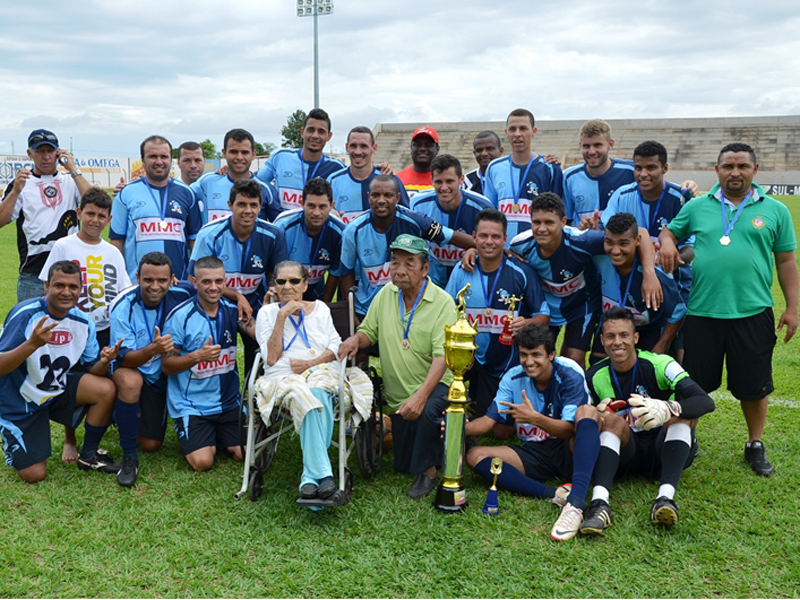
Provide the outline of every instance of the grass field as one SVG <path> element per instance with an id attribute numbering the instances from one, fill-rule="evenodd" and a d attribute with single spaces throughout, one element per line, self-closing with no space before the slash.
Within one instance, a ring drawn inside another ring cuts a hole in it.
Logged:
<path id="1" fill-rule="evenodd" d="M 295 506 L 301 464 L 298 437 L 283 438 L 259 502 L 232 499 L 240 483 L 241 465 L 224 458 L 208 473 L 189 472 L 171 428 L 163 451 L 142 457 L 139 481 L 134 489 L 119 489 L 113 476 L 83 472 L 60 462 L 62 431 L 53 427 L 54 447 L 47 480 L 36 485 L 25 484 L 8 468 L 0 469 L 0 597 L 618 597 L 800 597 L 800 436 L 798 432 L 800 401 L 800 336 L 787 345 L 779 342 L 774 359 L 776 388 L 764 438 L 778 473 L 770 479 L 756 478 L 742 457 L 746 431 L 737 403 L 725 392 L 714 393 L 718 410 L 702 420 L 698 432 L 702 453 L 683 477 L 677 498 L 682 520 L 672 531 L 654 527 L 647 520 L 657 484 L 635 478 L 612 488 L 615 525 L 600 539 L 578 539 L 559 545 L 549 540 L 549 531 L 560 510 L 547 502 L 500 493 L 501 515 L 489 519 L 481 511 L 487 486 L 470 472 L 465 475 L 469 508 L 463 515 L 442 515 L 425 502 L 415 502 L 404 496 L 411 479 L 391 471 L 391 455 L 384 457 L 384 470 L 372 481 L 362 481 L 354 459 L 355 492 L 348 506 L 316 513 Z M 13 227 L 0 229 L 0 313 L 14 305 L 17 257 Z M 796 225 L 800 225 L 800 197 L 785 197 Z M 111 429 L 102 445 L 120 457 L 116 430 Z M 782 310 L 782 297 L 776 282 L 777 316 Z"/>

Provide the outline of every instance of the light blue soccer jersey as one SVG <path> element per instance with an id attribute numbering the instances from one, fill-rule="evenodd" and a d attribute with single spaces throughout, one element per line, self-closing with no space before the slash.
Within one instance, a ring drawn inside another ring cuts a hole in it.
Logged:
<path id="1" fill-rule="evenodd" d="M 499 378 L 512 366 L 518 363 L 518 352 L 516 344 L 506 345 L 500 343 L 499 338 L 505 327 L 508 307 L 503 301 L 512 296 L 523 298 L 517 304 L 513 315 L 528 318 L 539 315 L 549 315 L 549 308 L 535 272 L 522 262 L 515 258 L 504 258 L 502 267 L 493 272 L 484 274 L 480 268 L 480 260 L 477 261 L 476 267 L 471 274 L 463 270 L 460 264 L 455 267 L 445 289 L 455 299 L 456 295 L 468 282 L 471 286 L 466 301 L 466 314 L 468 320 L 479 332 L 476 338 L 477 349 L 475 358 L 491 376 Z"/>
<path id="2" fill-rule="evenodd" d="M 508 218 L 508 240 L 520 233 L 531 229 L 531 207 L 533 199 L 539 194 L 545 192 L 554 192 L 561 197 L 563 193 L 563 174 L 558 166 L 547 162 L 540 156 L 533 158 L 529 164 L 521 165 L 514 164 L 510 155 L 494 159 L 487 168 L 483 191 L 485 196 Z"/>
<path id="3" fill-rule="evenodd" d="M 123 339 L 116 363 L 121 365 L 121 361 L 128 352 L 142 349 L 152 343 L 157 326 L 163 335 L 165 319 L 173 308 L 184 301 L 194 296 L 195 290 L 191 284 L 183 282 L 178 286 L 170 287 L 159 305 L 153 308 L 147 308 L 142 300 L 140 286 L 133 287 L 118 296 L 111 308 L 110 344 L 114 344 Z M 146 363 L 137 368 L 147 383 L 154 384 L 163 376 L 161 365 L 161 355 L 157 354 Z"/>
<path id="4" fill-rule="evenodd" d="M 225 267 L 226 286 L 247 298 L 252 308 L 257 311 L 261 305 L 268 286 L 267 281 L 274 270 L 275 265 L 289 258 L 282 229 L 261 219 L 257 219 L 250 237 L 244 242 L 240 241 L 232 231 L 231 218 L 210 222 L 200 230 L 191 255 L 189 273 L 194 275 L 194 266 L 198 259 L 207 256 L 215 256 L 221 260 Z"/>
<path id="5" fill-rule="evenodd" d="M 593 256 L 604 254 L 604 234 L 599 231 L 589 231 L 579 232 L 572 228 L 565 228 L 562 232 L 562 242 L 558 249 L 548 258 L 543 258 L 531 230 L 521 233 L 511 241 L 510 249 L 526 259 L 539 276 L 550 309 L 551 325 L 560 326 L 578 320 L 583 320 L 585 316 L 600 311 L 601 292 L 599 276 L 592 260 Z"/>
<path id="6" fill-rule="evenodd" d="M 171 259 L 175 276 L 184 280 L 189 257 L 188 240 L 194 240 L 201 226 L 201 214 L 194 194 L 188 186 L 175 179 L 170 179 L 167 185 L 161 188 L 151 187 L 144 176 L 125 186 L 113 201 L 109 231 L 109 239 L 124 241 L 124 256 L 129 277 L 134 282 L 139 262 L 145 254 L 155 251 L 163 252 Z"/>
<path id="7" fill-rule="evenodd" d="M 229 206 L 230 192 L 235 182 L 227 175 L 223 176 L 216 173 L 207 173 L 201 177 L 190 186 L 194 192 L 199 204 L 204 224 L 216 220 L 230 216 L 231 212 Z M 262 186 L 262 204 L 260 216 L 266 220 L 273 221 L 282 211 L 275 188 L 270 184 L 263 182 L 252 174 L 250 176 Z"/>
<path id="8" fill-rule="evenodd" d="M 658 310 L 648 309 L 642 297 L 643 274 L 638 258 L 635 263 L 636 268 L 629 275 L 621 276 L 607 255 L 597 256 L 594 260 L 601 278 L 602 292 L 602 311 L 621 305 L 631 310 L 634 315 L 637 331 L 662 330 L 666 323 L 677 323 L 686 315 L 686 306 L 682 300 L 674 279 L 656 267 L 656 273 L 662 288 L 664 298 Z"/>
<path id="9" fill-rule="evenodd" d="M 411 206 L 412 211 L 424 214 L 433 220 L 446 226 L 455 231 L 460 231 L 470 235 L 474 232 L 476 214 L 485 208 L 494 208 L 490 201 L 483 196 L 474 192 L 462 191 L 458 208 L 450 212 L 444 211 L 438 202 L 436 192 L 432 190 L 415 194 Z M 429 241 L 431 264 L 429 274 L 432 280 L 440 287 L 445 287 L 455 265 L 459 264 L 464 254 L 465 250 L 451 244 L 440 245 Z"/>
<path id="10" fill-rule="evenodd" d="M 347 224 L 360 215 L 370 209 L 368 194 L 370 183 L 375 176 L 380 175 L 380 170 L 375 166 L 368 178 L 362 181 L 356 180 L 348 167 L 335 172 L 327 178 L 331 185 L 333 194 L 333 208 L 340 213 L 343 222 Z M 399 206 L 409 207 L 409 198 L 402 181 L 395 176 L 400 192 Z"/>
<path id="11" fill-rule="evenodd" d="M 217 315 L 211 319 L 201 308 L 197 299 L 192 298 L 177 306 L 169 315 L 165 327 L 165 333 L 172 336 L 174 346 L 182 357 L 203 347 L 210 338 L 222 347 L 219 358 L 212 362 L 201 362 L 187 370 L 177 374 L 168 376 L 167 403 L 169 414 L 173 419 L 220 414 L 238 407 L 240 402 L 239 380 L 236 362 L 236 343 L 238 312 L 236 305 L 223 298 L 219 304 Z"/>
<path id="12" fill-rule="evenodd" d="M 486 415 L 500 423 L 508 423 L 509 419 L 508 415 L 498 412 L 507 408 L 499 403 L 523 404 L 522 392 L 525 392 L 534 409 L 541 414 L 550 418 L 574 423 L 577 407 L 590 402 L 590 396 L 583 371 L 577 363 L 566 357 L 556 357 L 553 363 L 553 370 L 550 380 L 545 389 L 541 391 L 536 388 L 535 380 L 529 376 L 521 365 L 516 366 L 503 376 L 493 403 L 488 407 Z M 515 425 L 518 438 L 524 443 L 542 441 L 551 436 L 546 431 L 533 424 L 516 422 Z"/>
<path id="13" fill-rule="evenodd" d="M 314 177 L 326 178 L 335 172 L 346 167 L 341 161 L 323 154 L 320 160 L 315 162 L 308 162 L 302 159 L 303 148 L 300 149 L 281 149 L 272 154 L 256 174 L 259 179 L 266 182 L 273 182 L 277 190 L 280 204 L 283 210 L 302 207 L 302 194 L 305 184 Z"/>
<path id="14" fill-rule="evenodd" d="M 327 272 L 336 277 L 340 276 L 340 263 L 343 233 L 346 224 L 330 214 L 321 232 L 310 237 L 307 232 L 305 224 L 305 216 L 303 208 L 285 212 L 274 224 L 283 230 L 290 259 L 299 262 L 304 265 L 308 274 L 308 289 L 304 295 L 304 299 L 308 300 L 323 299 L 325 291 L 324 275 Z"/>
<path id="15" fill-rule="evenodd" d="M 78 363 L 89 366 L 99 360 L 99 351 L 94 324 L 87 314 L 74 307 L 61 319 L 53 318 L 47 310 L 46 296 L 24 301 L 11 309 L 6 317 L 0 339 L 0 353 L 12 351 L 26 341 L 40 320 L 46 316 L 50 318 L 46 322 L 59 321 L 53 330 L 50 342 L 36 349 L 20 366 L 0 378 L 0 424 L 14 433 L 18 440 L 23 435 L 11 422 L 20 420 L 50 404 L 54 399 L 66 390 L 68 372 Z"/>
<path id="16" fill-rule="evenodd" d="M 613 215 L 624 212 L 633 214 L 640 227 L 646 227 L 653 242 L 657 242 L 660 233 L 675 217 L 687 201 L 691 199 L 691 195 L 688 191 L 684 192 L 674 183 L 665 182 L 665 186 L 659 199 L 654 201 L 644 200 L 640 195 L 638 185 L 634 183 L 621 187 L 614 192 L 601 218 L 601 223 L 603 227 Z M 688 297 L 692 282 L 693 276 L 691 264 L 686 264 L 675 270 L 673 276 L 684 302 L 688 302 Z M 678 247 L 694 246 L 695 240 L 694 235 L 679 242 Z"/>
<path id="17" fill-rule="evenodd" d="M 355 297 L 356 313 L 365 314 L 373 298 L 383 286 L 391 281 L 390 264 L 391 258 L 388 248 L 398 235 L 405 233 L 410 234 L 438 244 L 445 244 L 453 238 L 453 230 L 433 221 L 425 215 L 414 212 L 401 206 L 397 206 L 394 220 L 386 232 L 380 234 L 373 225 L 371 210 L 359 216 L 344 229 L 341 257 L 341 275 L 355 273 L 358 283 Z"/>
<path id="18" fill-rule="evenodd" d="M 611 197 L 615 190 L 634 181 L 633 162 L 628 160 L 616 159 L 611 159 L 612 164 L 604 174 L 598 177 L 594 177 L 587 172 L 585 164 L 576 165 L 566 170 L 564 174 L 564 192 L 562 198 L 564 202 L 566 218 L 576 225 L 584 217 L 591 216 L 595 210 L 604 211 Z"/>

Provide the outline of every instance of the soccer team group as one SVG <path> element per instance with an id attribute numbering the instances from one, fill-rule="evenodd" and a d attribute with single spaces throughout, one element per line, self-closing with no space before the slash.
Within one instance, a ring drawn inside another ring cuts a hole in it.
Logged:
<path id="1" fill-rule="evenodd" d="M 236 365 L 237 335 L 241 337 L 247 370 L 258 351 L 275 358 L 306 346 L 311 359 L 290 361 L 293 372 L 306 375 L 323 362 L 380 355 L 395 469 L 415 476 L 407 495 L 418 500 L 435 489 L 442 457 L 441 415 L 452 376 L 444 362 L 444 327 L 455 322 L 455 296 L 469 283 L 465 312 L 477 331 L 475 361 L 467 375 L 470 403 L 466 463 L 489 482 L 493 457 L 504 460 L 497 487 L 549 500 L 562 508 L 550 534 L 556 540 L 600 533 L 612 524 L 609 491 L 615 478 L 638 473 L 660 482 L 649 520 L 668 527 L 679 521 L 675 495 L 681 474 L 700 453 L 694 432 L 699 418 L 715 410 L 708 393 L 720 387 L 724 360 L 731 394 L 740 402 L 748 434 L 743 456 L 758 475 L 774 474 L 761 440 L 772 385 L 772 351 L 777 339 L 771 291 L 774 265 L 787 306 L 776 326 L 788 343 L 798 325 L 798 276 L 794 253 L 796 242 L 790 211 L 753 182 L 759 168 L 753 148 L 741 142 L 727 144 L 716 158 L 717 185 L 700 196 L 695 182 L 669 183 L 667 149 L 655 140 L 639 144 L 630 161 L 609 157 L 615 142 L 606 121 L 588 120 L 578 134 L 583 163 L 562 171 L 555 158 L 534 153 L 535 119 L 529 111 L 517 108 L 507 117 L 504 140 L 490 130 L 474 137 L 475 169 L 465 174 L 457 158 L 440 152 L 438 132 L 428 125 L 416 129 L 410 142 L 412 165 L 394 174 L 389 164 L 373 165 L 376 141 L 369 127 L 354 127 L 345 140 L 350 166 L 322 153 L 332 134 L 328 113 L 314 108 L 303 123 L 303 148 L 278 150 L 253 174 L 254 138 L 246 129 L 232 129 L 223 140 L 224 170 L 206 174 L 201 146 L 189 141 L 177 148 L 180 177 L 171 178 L 172 144 L 162 136 L 149 136 L 139 147 L 145 175 L 116 188 L 114 197 L 90 184 L 51 131 L 38 128 L 28 136 L 28 154 L 35 167 L 18 171 L 0 201 L 0 227 L 16 221 L 20 262 L 17 305 L 8 310 L 0 340 L 0 429 L 7 463 L 28 483 L 43 480 L 51 450 L 50 419 L 66 427 L 62 459 L 82 469 L 116 473 L 120 486 L 134 486 L 139 472 L 139 451 L 156 452 L 163 444 L 169 414 L 187 462 L 197 471 L 212 468 L 218 448 L 241 460 L 239 376 Z M 354 288 L 359 330 L 315 352 L 302 320 L 320 303 Z M 290 321 L 274 341 L 256 318 L 263 303 L 301 297 L 305 303 L 285 301 Z M 98 446 L 113 418 L 124 455 L 120 464 Z M 478 446 L 473 436 L 518 437 L 511 445 Z M 311 497 L 331 482 L 304 478 L 301 495 Z M 74 429 L 84 418 L 85 433 L 78 453 Z M 554 342 L 563 327 L 563 343 L 558 353 Z"/>

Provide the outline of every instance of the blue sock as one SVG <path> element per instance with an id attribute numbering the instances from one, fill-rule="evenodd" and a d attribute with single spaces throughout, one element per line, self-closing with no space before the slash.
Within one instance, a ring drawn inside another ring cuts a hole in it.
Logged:
<path id="1" fill-rule="evenodd" d="M 119 431 L 120 440 L 120 444 L 123 451 L 123 456 L 130 456 L 138 458 L 137 445 L 137 441 L 139 426 L 139 403 L 125 403 L 117 397 L 114 412 Z"/>
<path id="2" fill-rule="evenodd" d="M 584 418 L 577 422 L 575 440 L 573 452 L 573 463 L 572 490 L 567 499 L 569 503 L 579 509 L 583 510 L 586 504 L 585 499 L 587 495 L 593 470 L 600 450 L 599 428 L 597 422 L 590 418 Z"/>
<path id="3" fill-rule="evenodd" d="M 94 426 L 85 421 L 85 434 L 82 448 L 80 452 L 80 457 L 84 459 L 89 459 L 95 456 L 101 440 L 108 426 L 109 425 L 99 426 Z"/>
<path id="4" fill-rule="evenodd" d="M 525 475 L 504 461 L 501 474 L 497 478 L 497 487 L 523 495 L 536 497 L 549 498 L 554 497 L 555 492 L 555 488 L 548 486 Z M 485 458 L 476 465 L 473 470 L 491 484 L 494 477 L 490 470 L 492 458 Z"/>

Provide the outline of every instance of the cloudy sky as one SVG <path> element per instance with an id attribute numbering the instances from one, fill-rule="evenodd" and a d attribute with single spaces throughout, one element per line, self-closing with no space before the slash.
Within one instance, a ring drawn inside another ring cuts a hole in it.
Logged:
<path id="1" fill-rule="evenodd" d="M 567 119 L 777 115 L 800 114 L 800 12 L 791 0 L 742 3 L 674 0 L 537 2 L 533 0 L 386 1 L 380 0 L 335 0 L 334 15 L 319 18 L 321 104 L 333 117 L 334 137 L 328 150 L 342 151 L 346 132 L 351 126 L 391 122 L 502 120 L 510 109 L 525 105 L 540 119 Z M 0 28 L 3 51 L 0 66 L 0 154 L 24 152 L 28 132 L 42 125 L 55 131 L 66 148 L 71 136 L 76 155 L 136 156 L 140 140 L 153 133 L 165 135 L 175 143 L 209 138 L 219 146 L 224 132 L 236 126 L 250 129 L 258 141 L 280 144 L 280 129 L 292 111 L 313 106 L 312 19 L 296 17 L 296 0 L 171 1 L 75 0 L 68 2 L 6 2 Z"/>

